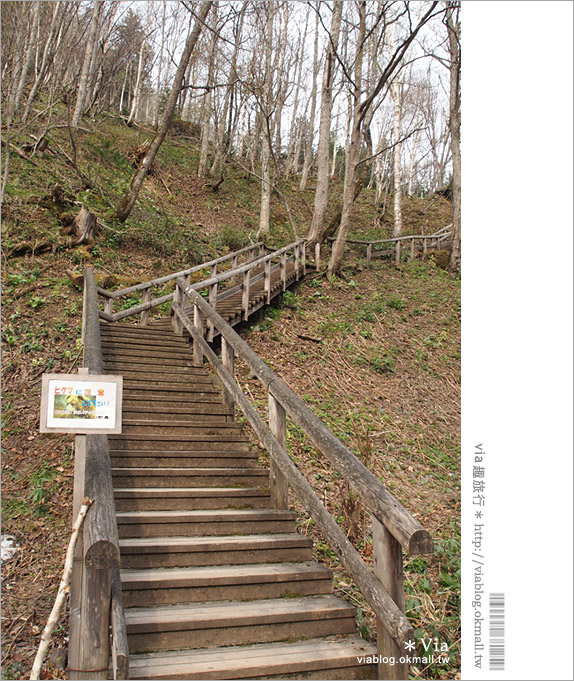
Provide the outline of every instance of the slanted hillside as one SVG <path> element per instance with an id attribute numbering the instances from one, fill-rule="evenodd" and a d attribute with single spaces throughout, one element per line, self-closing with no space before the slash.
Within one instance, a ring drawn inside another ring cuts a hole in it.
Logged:
<path id="1" fill-rule="evenodd" d="M 124 225 L 110 217 L 130 182 L 138 149 L 152 133 L 107 117 L 73 133 L 61 128 L 50 131 L 48 148 L 27 158 L 12 154 L 2 221 L 2 448 L 2 533 L 13 536 L 21 551 L 3 566 L 3 678 L 23 678 L 28 673 L 59 582 L 70 527 L 73 472 L 73 437 L 38 433 L 40 383 L 43 372 L 75 372 L 81 364 L 81 292 L 70 276 L 90 264 L 108 288 L 118 288 L 205 261 L 256 240 L 260 183 L 237 164 L 229 164 L 218 191 L 196 176 L 199 149 L 184 128 L 167 139 L 132 214 Z M 419 669 L 420 678 L 452 678 L 458 668 L 460 557 L 459 498 L 459 440 L 460 332 L 459 283 L 431 262 L 416 261 L 398 268 L 378 260 L 366 271 L 363 258 L 349 254 L 341 278 L 332 283 L 314 274 L 260 320 L 243 329 L 254 349 L 268 361 L 436 537 L 436 555 L 407 561 L 407 608 L 419 636 L 439 636 L 453 646 L 450 666 Z M 297 429 L 290 429 L 290 443 L 300 465 L 310 473 L 334 515 L 342 521 L 369 558 L 368 518 L 338 475 L 298 440 Z M 305 233 L 313 203 L 313 180 L 303 192 L 288 181 L 284 190 L 289 209 L 278 195 L 273 195 L 271 232 L 264 240 L 271 246 L 280 246 Z M 450 204 L 441 197 L 404 200 L 405 233 L 432 232 L 450 222 Z M 353 237 L 385 238 L 393 215 L 376 208 L 372 191 L 364 189 L 357 202 Z M 72 247 L 65 228 L 83 205 L 98 217 L 99 232 L 93 245 Z M 373 616 L 340 569 L 337 590 L 362 608 L 362 635 L 373 636 Z M 336 567 L 335 559 L 303 513 L 300 527 L 317 539 L 317 555 Z M 55 654 L 48 667 L 54 678 L 65 678 Z M 335 183 L 329 216 L 335 214 L 342 187 Z M 66 623 L 56 631 L 55 646 L 65 648 Z M 257 385 L 247 374 L 244 380 L 257 400 Z"/>

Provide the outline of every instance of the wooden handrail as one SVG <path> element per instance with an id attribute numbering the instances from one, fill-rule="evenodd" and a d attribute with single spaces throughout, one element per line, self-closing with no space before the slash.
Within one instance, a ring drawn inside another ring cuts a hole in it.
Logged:
<path id="1" fill-rule="evenodd" d="M 282 262 L 282 268 L 286 259 L 286 253 L 291 250 L 297 250 L 297 255 L 293 256 L 297 265 L 299 251 L 303 256 L 304 252 L 303 245 L 305 240 L 301 239 L 267 255 L 261 255 L 244 264 L 198 282 L 192 284 L 194 289 L 199 290 L 216 285 L 244 274 L 271 261 L 275 258 L 280 257 Z M 112 322 L 117 321 L 146 311 L 152 308 L 174 300 L 174 292 L 158 298 L 153 299 L 122 311 L 111 314 L 100 311 L 99 318 Z M 224 295 L 230 295 L 236 290 L 240 290 L 243 285 L 239 285 L 233 289 L 226 290 Z M 251 280 L 251 284 L 263 277 L 265 272 L 261 272 Z M 199 268 L 205 269 L 206 263 Z M 171 280 L 176 275 L 170 275 Z M 177 276 L 176 281 L 182 278 Z"/>
<path id="2" fill-rule="evenodd" d="M 271 459 L 278 467 L 290 486 L 300 499 L 335 552 L 379 618 L 388 633 L 402 650 L 403 643 L 413 639 L 413 630 L 407 618 L 368 567 L 334 519 L 319 499 L 313 489 L 292 461 L 284 448 L 258 414 L 239 386 L 236 380 L 213 351 L 203 337 L 203 333 L 191 321 L 181 305 L 174 303 L 174 313 L 191 335 L 195 343 L 199 345 L 202 353 L 214 367 L 226 390 L 230 393 L 270 455 Z M 203 299 L 193 290 L 192 295 L 194 303 L 203 304 Z M 224 329 L 218 325 L 219 330 L 229 344 L 229 336 L 223 334 Z M 209 318 L 209 312 L 205 309 L 206 303 L 203 310 Z M 245 356 L 240 352 L 241 358 L 246 361 Z M 229 327 L 233 334 L 238 335 Z"/>
<path id="3" fill-rule="evenodd" d="M 275 399 L 284 407 L 291 418 L 307 435 L 318 450 L 322 452 L 337 468 L 344 478 L 374 514 L 388 529 L 405 550 L 410 553 L 432 553 L 433 545 L 430 536 L 424 528 L 338 438 L 331 433 L 322 422 L 301 399 L 267 365 L 215 310 L 197 292 L 193 286 L 186 285 L 184 279 L 178 279 L 176 285 L 192 300 L 193 304 L 207 320 L 211 321 L 234 351 L 249 367 Z"/>
<path id="4" fill-rule="evenodd" d="M 440 235 L 436 234 L 432 234 L 428 235 L 409 235 L 397 237 L 390 238 L 381 240 L 369 240 L 347 239 L 346 243 L 354 244 L 373 245 L 387 243 L 392 243 L 409 240 L 415 239 L 426 240 L 435 239 Z M 450 235 L 450 233 L 445 233 L 444 236 Z M 333 238 L 329 238 L 329 240 L 334 240 Z"/>
<path id="5" fill-rule="evenodd" d="M 157 285 L 163 284 L 183 276 L 188 276 L 203 270 L 233 259 L 242 254 L 249 251 L 264 247 L 263 241 L 257 243 L 221 257 L 207 262 L 197 266 L 155 279 L 112 292 L 97 286 L 98 295 L 111 299 L 115 299 L 137 291 L 144 290 Z"/>
<path id="6" fill-rule="evenodd" d="M 73 580 L 80 592 L 73 599 L 78 611 L 74 616 L 70 634 L 69 678 L 80 678 L 107 679 L 110 657 L 109 630 L 111 617 L 116 641 L 128 641 L 122 607 L 120 612 L 113 604 L 113 580 L 120 567 L 120 554 L 107 434 L 93 434 L 85 436 L 85 458 L 84 469 L 77 479 L 84 481 L 80 496 L 87 496 L 94 501 L 82 529 L 82 553 L 74 568 L 82 571 L 82 578 Z M 103 374 L 103 363 L 99 321 L 98 298 L 93 270 L 87 267 L 85 274 L 83 321 L 84 364 L 90 373 Z M 119 667 L 122 675 L 126 666 L 123 662 Z"/>

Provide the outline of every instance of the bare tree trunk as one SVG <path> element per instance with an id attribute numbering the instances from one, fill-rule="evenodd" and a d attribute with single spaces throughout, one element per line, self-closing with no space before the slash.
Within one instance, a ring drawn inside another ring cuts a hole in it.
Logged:
<path id="1" fill-rule="evenodd" d="M 217 22 L 217 2 L 211 16 L 211 27 L 212 33 L 209 51 L 209 66 L 207 86 L 207 90 L 204 96 L 203 102 L 201 128 L 201 149 L 197 175 L 201 178 L 205 177 L 207 173 L 207 162 L 211 129 L 212 99 L 212 88 L 214 80 L 215 62 L 215 51 L 217 40 L 217 34 L 216 30 Z"/>
<path id="2" fill-rule="evenodd" d="M 201 5 L 197 20 L 192 31 L 187 39 L 173 83 L 160 126 L 151 144 L 148 152 L 136 172 L 130 186 L 115 215 L 119 221 L 124 222 L 131 212 L 143 183 L 156 156 L 171 126 L 178 99 L 183 83 L 184 75 L 192 53 L 196 45 L 205 21 L 213 3 L 213 0 L 204 0 Z"/>
<path id="3" fill-rule="evenodd" d="M 33 23 L 27 41 L 24 60 L 13 104 L 13 109 L 12 113 L 16 114 L 22 100 L 26 83 L 32 60 L 34 50 L 36 34 L 39 26 L 40 2 L 38 1 L 33 4 Z"/>
<path id="4" fill-rule="evenodd" d="M 311 166 L 313 153 L 313 142 L 316 107 L 316 85 L 319 66 L 318 51 L 318 37 L 319 13 L 317 12 L 315 31 L 314 52 L 312 78 L 311 107 L 308 130 L 308 135 L 306 141 L 304 159 L 302 173 L 300 183 L 300 190 L 304 190 L 306 185 L 309 171 Z"/>
<path id="5" fill-rule="evenodd" d="M 134 88 L 134 93 L 131 110 L 126 124 L 131 127 L 133 124 L 139 113 L 139 109 L 141 97 L 143 62 L 144 53 L 146 45 L 146 40 L 149 33 L 150 11 L 149 3 L 147 7 L 146 28 L 146 39 L 142 40 L 139 53 L 138 61 L 138 65 L 136 77 L 136 82 Z"/>
<path id="6" fill-rule="evenodd" d="M 332 93 L 335 70 L 335 57 L 338 46 L 342 14 L 343 2 L 336 2 L 334 8 L 330 31 L 330 37 L 325 60 L 321 97 L 321 107 L 319 137 L 317 156 L 317 182 L 313 215 L 307 238 L 311 242 L 321 242 L 322 238 L 328 199 L 329 177 L 329 149 L 331 129 Z M 336 157 L 336 140 L 334 146 L 334 153 Z"/>
<path id="7" fill-rule="evenodd" d="M 58 0 L 54 6 L 49 34 L 44 47 L 41 64 L 33 85 L 28 96 L 24 113 L 22 117 L 22 121 L 25 125 L 28 119 L 33 101 L 34 101 L 39 87 L 53 58 L 55 49 L 54 42 L 57 36 L 62 30 L 63 26 L 60 20 L 60 9 L 62 3 Z"/>
<path id="8" fill-rule="evenodd" d="M 271 61 L 273 42 L 273 26 L 275 7 L 275 0 L 270 0 L 267 5 L 267 13 L 265 67 L 265 75 L 263 99 L 262 132 L 261 173 L 262 174 L 261 203 L 260 216 L 258 234 L 264 234 L 269 232 L 270 226 L 271 173 L 271 166 L 270 162 L 271 152 L 271 94 L 273 73 L 271 67 Z"/>
<path id="9" fill-rule="evenodd" d="M 163 71 L 164 49 L 165 36 L 166 18 L 166 0 L 163 0 L 163 6 L 161 30 L 161 44 L 158 71 L 156 85 L 156 95 L 154 100 L 153 123 L 155 128 L 157 128 L 159 121 L 161 94 L 161 80 Z"/>
<path id="10" fill-rule="evenodd" d="M 448 33 L 450 60 L 450 93 L 449 97 L 450 117 L 451 141 L 453 168 L 452 194 L 453 208 L 452 249 L 449 264 L 449 272 L 454 274 L 460 270 L 461 258 L 461 156 L 460 143 L 461 109 L 460 75 L 461 69 L 460 23 L 459 19 L 460 1 L 449 1 L 447 5 L 446 22 Z"/>
<path id="11" fill-rule="evenodd" d="M 355 197 L 355 190 L 359 156 L 359 147 L 363 122 L 367 117 L 375 99 L 390 80 L 404 58 L 406 53 L 422 26 L 428 22 L 438 4 L 438 0 L 434 1 L 428 10 L 415 27 L 411 28 L 406 38 L 394 51 L 373 89 L 364 100 L 360 102 L 361 90 L 361 80 L 364 36 L 366 32 L 366 0 L 361 0 L 357 5 L 359 12 L 359 34 L 355 59 L 355 70 L 352 94 L 353 98 L 353 122 L 347 158 L 342 214 L 338 235 L 333 248 L 327 271 L 328 276 L 332 277 L 338 270 L 342 261 L 346 240 L 350 225 L 350 218 Z M 411 7 L 407 5 L 407 13 Z"/>
<path id="12" fill-rule="evenodd" d="M 297 57 L 298 65 L 292 116 L 291 121 L 289 147 L 285 172 L 286 179 L 295 167 L 295 155 L 297 151 L 297 141 L 299 137 L 299 127 L 297 121 L 297 117 L 299 105 L 299 99 L 301 90 L 302 70 L 304 59 L 304 49 L 307 36 L 309 14 L 309 10 L 306 16 L 304 29 L 302 37 L 300 41 L 300 49 Z"/>
<path id="13" fill-rule="evenodd" d="M 103 0 L 97 0 L 94 4 L 91 20 L 89 33 L 84 54 L 84 58 L 79 81 L 78 91 L 74 113 L 71 124 L 74 129 L 78 127 L 84 109 L 88 86 L 91 74 L 90 70 L 93 64 L 99 26 L 99 19 L 103 4 Z"/>
<path id="14" fill-rule="evenodd" d="M 391 85 L 391 93 L 393 101 L 394 112 L 393 121 L 393 141 L 394 145 L 393 150 L 393 171 L 394 193 L 394 214 L 393 237 L 401 236 L 403 227 L 402 219 L 401 190 L 401 144 L 399 141 L 401 137 L 401 88 L 399 82 L 395 81 Z"/>
<path id="15" fill-rule="evenodd" d="M 342 261 L 347 236 L 350 226 L 350 219 L 355 197 L 357 171 L 360 153 L 361 127 L 362 120 L 360 114 L 362 83 L 362 69 L 365 37 L 366 33 L 366 0 L 362 0 L 356 4 L 359 11 L 359 30 L 355 58 L 354 81 L 352 94 L 353 100 L 353 119 L 349 144 L 346 161 L 346 167 L 341 220 L 337 237 L 334 243 L 331 256 L 327 270 L 327 274 L 330 279 L 338 270 Z"/>

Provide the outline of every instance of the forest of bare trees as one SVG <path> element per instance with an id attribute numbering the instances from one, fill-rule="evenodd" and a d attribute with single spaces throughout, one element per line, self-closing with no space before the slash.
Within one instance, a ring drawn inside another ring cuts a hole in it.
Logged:
<path id="1" fill-rule="evenodd" d="M 121 222 L 128 217 L 161 143 L 172 127 L 197 140 L 200 153 L 197 175 L 213 183 L 224 182 L 227 164 L 235 163 L 261 185 L 259 234 L 270 231 L 270 203 L 273 193 L 282 202 L 286 183 L 317 188 L 307 238 L 319 243 L 326 237 L 326 206 L 337 205 L 339 218 L 327 234 L 336 236 L 328 272 L 333 275 L 339 268 L 355 202 L 363 187 L 373 188 L 377 203 L 393 207 L 395 236 L 402 232 L 401 197 L 424 196 L 452 185 L 455 234 L 451 271 L 460 266 L 460 2 L 419 2 L 375 0 L 289 2 L 282 0 L 128 2 L 123 0 L 97 0 L 93 2 L 2 2 L 2 201 L 10 172 L 10 155 L 21 154 L 25 140 L 35 151 L 54 127 L 68 127 L 71 137 L 105 117 L 121 117 L 127 126 L 140 126 L 149 131 L 149 144 L 125 196 L 119 198 L 115 218 Z"/>

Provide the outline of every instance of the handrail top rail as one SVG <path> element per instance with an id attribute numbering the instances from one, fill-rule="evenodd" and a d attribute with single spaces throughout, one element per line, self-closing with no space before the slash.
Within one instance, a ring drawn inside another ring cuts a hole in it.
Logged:
<path id="1" fill-rule="evenodd" d="M 347 243 L 372 245 L 386 243 L 393 243 L 399 241 L 418 239 L 424 239 L 422 240 L 437 238 L 441 236 L 446 236 L 452 234 L 449 232 L 444 232 L 442 231 L 428 235 L 408 235 L 399 237 L 395 237 L 386 239 L 369 241 L 370 240 L 346 239 Z M 328 240 L 335 240 L 331 236 Z"/>
<path id="2" fill-rule="evenodd" d="M 153 286 L 165 283 L 182 276 L 186 276 L 220 263 L 224 262 L 255 248 L 265 246 L 263 242 L 258 242 L 247 247 L 193 267 L 168 275 L 112 292 L 100 287 L 96 287 L 98 294 L 104 297 L 114 299 L 124 296 L 139 290 L 144 290 Z"/>
<path id="3" fill-rule="evenodd" d="M 245 264 L 233 270 L 228 270 L 210 278 L 190 284 L 196 290 L 200 290 L 242 274 L 263 264 L 307 241 L 302 238 L 280 249 L 258 259 Z"/>
<path id="4" fill-rule="evenodd" d="M 222 336 L 255 374 L 274 398 L 284 407 L 291 418 L 309 437 L 315 446 L 341 469 L 349 483 L 358 491 L 370 510 L 387 528 L 408 553 L 427 553 L 432 551 L 432 541 L 428 532 L 402 505 L 386 488 L 374 474 L 365 467 L 357 458 L 322 422 L 307 405 L 250 347 L 196 290 L 197 284 L 189 285 L 180 278 L 175 282 L 193 301 L 202 311 L 207 319 L 217 327 Z"/>

